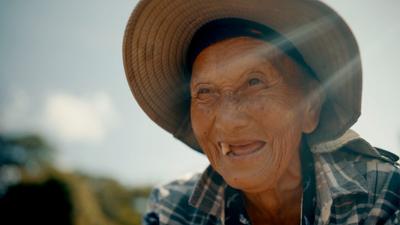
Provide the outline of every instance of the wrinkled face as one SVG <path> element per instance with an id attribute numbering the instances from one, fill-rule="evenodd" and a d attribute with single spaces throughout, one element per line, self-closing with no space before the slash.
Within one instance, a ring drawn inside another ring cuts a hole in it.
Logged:
<path id="1" fill-rule="evenodd" d="M 193 66 L 191 85 L 191 117 L 193 129 L 197 139 L 213 168 L 222 175 L 229 185 L 242 190 L 255 191 L 273 186 L 294 160 L 299 160 L 299 150 L 302 133 L 308 133 L 315 129 L 318 122 L 318 115 L 314 112 L 306 97 L 308 88 L 308 78 L 296 63 L 277 49 L 265 42 L 247 37 L 239 37 L 219 42 L 203 50 L 196 59 Z"/>

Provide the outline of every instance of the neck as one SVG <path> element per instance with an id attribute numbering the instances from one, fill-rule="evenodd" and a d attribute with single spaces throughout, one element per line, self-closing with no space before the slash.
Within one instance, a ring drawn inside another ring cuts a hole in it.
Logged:
<path id="1" fill-rule="evenodd" d="M 257 193 L 244 193 L 246 202 L 246 207 L 253 224 L 299 224 L 301 209 L 302 185 L 301 166 L 299 154 L 298 154 L 292 158 L 292 163 L 274 186 Z"/>

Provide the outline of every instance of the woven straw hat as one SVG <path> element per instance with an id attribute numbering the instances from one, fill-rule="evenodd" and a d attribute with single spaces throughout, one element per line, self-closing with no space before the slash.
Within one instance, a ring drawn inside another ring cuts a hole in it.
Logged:
<path id="1" fill-rule="evenodd" d="M 237 18 L 253 21 L 268 26 L 291 41 L 303 57 L 305 62 L 313 69 L 327 96 L 320 117 L 320 122 L 316 130 L 307 136 L 308 143 L 312 145 L 334 139 L 340 136 L 354 124 L 360 115 L 361 104 L 362 74 L 360 56 L 356 41 L 350 29 L 339 15 L 326 5 L 320 1 L 286 0 L 141 0 L 131 15 L 126 28 L 123 46 L 123 57 L 126 76 L 134 96 L 141 107 L 151 119 L 164 129 L 197 151 L 201 151 L 192 131 L 190 120 L 190 96 L 188 92 L 188 78 L 185 71 L 186 55 L 193 36 L 197 30 L 205 24 L 216 19 L 229 18 Z"/>

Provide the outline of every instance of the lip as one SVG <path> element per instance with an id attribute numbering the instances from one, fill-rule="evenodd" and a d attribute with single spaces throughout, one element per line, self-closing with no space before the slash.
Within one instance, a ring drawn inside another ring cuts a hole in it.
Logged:
<path id="1" fill-rule="evenodd" d="M 230 158 L 243 158 L 248 157 L 259 152 L 266 144 L 266 142 L 265 141 L 257 140 L 248 140 L 250 141 L 230 142 L 220 142 L 219 144 L 220 148 L 223 152 L 224 155 Z M 229 148 L 229 150 L 226 149 Z"/>

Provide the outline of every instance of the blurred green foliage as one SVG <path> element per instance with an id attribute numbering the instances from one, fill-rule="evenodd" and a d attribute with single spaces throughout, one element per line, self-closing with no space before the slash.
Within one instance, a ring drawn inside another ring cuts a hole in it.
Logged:
<path id="1" fill-rule="evenodd" d="M 141 223 L 141 217 L 146 204 L 146 200 L 151 188 L 147 187 L 126 187 L 111 178 L 95 177 L 79 173 L 61 171 L 52 164 L 52 160 L 56 152 L 54 148 L 38 135 L 30 135 L 7 137 L 0 135 L 0 190 L 4 190 L 0 194 L 0 224 L 23 224 L 29 220 L 29 224 L 63 224 L 86 225 L 135 225 Z M 61 219 L 62 216 L 69 217 Z"/>

